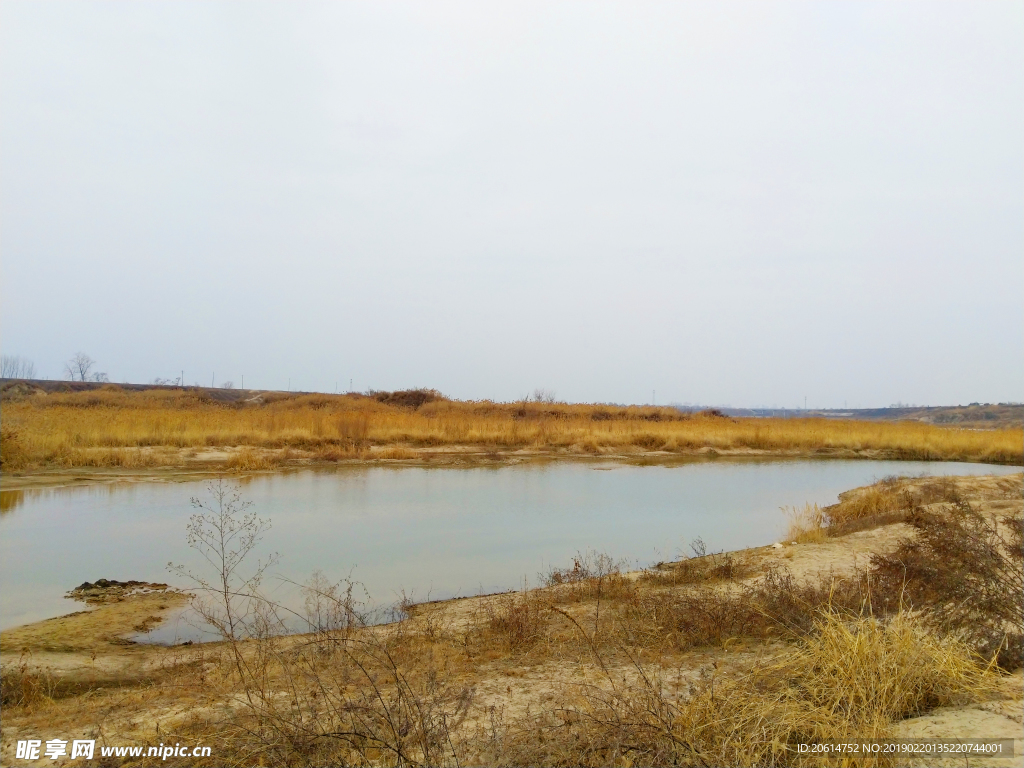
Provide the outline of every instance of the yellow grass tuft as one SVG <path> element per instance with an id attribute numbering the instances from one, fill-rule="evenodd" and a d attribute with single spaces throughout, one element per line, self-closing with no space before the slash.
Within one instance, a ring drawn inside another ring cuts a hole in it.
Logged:
<path id="1" fill-rule="evenodd" d="M 951 636 L 939 638 L 905 612 L 900 612 L 887 622 L 866 615 L 850 622 L 834 612 L 825 612 L 799 650 L 773 671 L 786 676 L 810 711 L 821 711 L 842 722 L 847 736 L 882 737 L 891 723 L 938 707 L 979 698 L 995 689 L 996 677 L 967 645 Z"/>
<path id="2" fill-rule="evenodd" d="M 828 538 L 827 522 L 823 510 L 816 504 L 807 504 L 801 509 L 794 507 L 782 508 L 789 518 L 789 523 L 786 537 L 787 541 L 803 544 L 808 543 L 821 543 Z"/>
<path id="3" fill-rule="evenodd" d="M 273 469 L 279 462 L 272 456 L 262 451 L 258 451 L 250 447 L 244 447 L 233 455 L 226 461 L 226 469 L 240 471 L 256 471 Z"/>

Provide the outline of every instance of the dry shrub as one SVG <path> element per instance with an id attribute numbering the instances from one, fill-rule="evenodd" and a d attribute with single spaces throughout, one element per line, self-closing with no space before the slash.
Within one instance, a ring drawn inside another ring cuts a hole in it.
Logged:
<path id="1" fill-rule="evenodd" d="M 614 573 L 620 573 L 623 562 L 614 560 L 609 554 L 589 550 L 584 553 L 578 553 L 573 559 L 573 564 L 571 568 L 558 568 L 552 567 L 547 574 L 540 574 L 545 586 L 553 586 L 565 584 L 573 584 L 605 576 Z"/>
<path id="2" fill-rule="evenodd" d="M 7 708 L 29 708 L 51 702 L 57 695 L 60 680 L 50 671 L 29 666 L 27 658 L 23 656 L 16 664 L 7 664 L 0 671 L 0 706 Z"/>
<path id="3" fill-rule="evenodd" d="M 820 757 L 799 754 L 798 745 L 858 738 L 881 738 L 889 735 L 892 722 L 931 708 L 976 699 L 992 690 L 992 676 L 978 666 L 969 648 L 953 640 L 940 641 L 903 613 L 888 623 L 865 617 L 852 621 L 828 611 L 819 614 L 813 631 L 800 646 L 770 666 L 757 668 L 742 677 L 721 679 L 707 668 L 683 696 L 672 695 L 659 674 L 652 674 L 634 660 L 635 683 L 618 682 L 608 673 L 606 686 L 580 686 L 551 710 L 509 726 L 493 722 L 484 759 L 500 765 L 772 765 L 829 764 Z M 860 764 L 843 755 L 843 764 L 884 765 L 885 756 L 865 756 Z"/>
<path id="4" fill-rule="evenodd" d="M 226 685 L 223 692 L 235 705 L 192 720 L 186 728 L 190 737 L 219 744 L 220 755 L 234 755 L 241 764 L 293 766 L 322 765 L 447 765 L 460 763 L 451 734 L 464 720 L 473 696 L 473 689 L 454 682 L 443 656 L 436 654 L 436 644 L 409 630 L 406 621 L 387 626 L 367 625 L 375 618 L 364 613 L 368 596 L 360 584 L 347 578 L 335 584 L 316 571 L 303 589 L 309 634 L 298 637 L 281 636 L 274 604 L 258 600 L 268 620 L 249 620 L 245 642 L 227 632 L 217 670 Z"/>
<path id="5" fill-rule="evenodd" d="M 619 622 L 622 632 L 631 644 L 643 647 L 662 648 L 666 647 L 678 650 L 704 646 L 720 646 L 729 640 L 740 637 L 763 637 L 770 633 L 769 623 L 756 607 L 735 594 L 702 586 L 683 592 L 640 592 L 624 604 L 619 614 Z"/>
<path id="6" fill-rule="evenodd" d="M 645 570 L 640 577 L 641 583 L 663 586 L 673 586 L 731 580 L 744 577 L 749 573 L 749 566 L 731 553 L 707 553 L 703 540 L 699 538 L 690 543 L 695 555 L 673 563 L 660 563 L 652 569 Z"/>
<path id="7" fill-rule="evenodd" d="M 741 594 L 742 600 L 756 607 L 757 611 L 768 621 L 771 631 L 799 637 L 812 630 L 815 622 L 822 611 L 852 617 L 880 611 L 872 604 L 871 583 L 862 573 L 843 578 L 830 575 L 816 579 L 797 579 L 786 567 L 770 566 L 763 577 L 745 588 Z"/>
<path id="8" fill-rule="evenodd" d="M 420 388 L 416 389 L 388 392 L 376 392 L 372 394 L 378 402 L 385 404 L 416 409 L 427 403 L 446 399 L 441 393 L 433 389 Z"/>
<path id="9" fill-rule="evenodd" d="M 616 560 L 607 554 L 589 550 L 574 556 L 572 568 L 552 568 L 546 573 L 538 574 L 545 587 L 555 587 L 547 595 L 552 602 L 579 602 L 591 599 L 600 600 L 620 600 L 629 596 L 634 588 L 633 581 L 623 574 L 623 569 L 628 563 L 624 560 Z"/>
<path id="10" fill-rule="evenodd" d="M 452 734 L 463 722 L 473 698 L 473 689 L 450 681 L 452 677 L 425 654 L 403 647 L 403 637 L 365 631 L 354 634 L 321 634 L 299 645 L 271 637 L 248 643 L 245 652 L 249 661 L 239 690 L 235 694 L 236 707 L 226 709 L 218 719 L 194 720 L 188 728 L 190 737 L 217 743 L 220 755 L 236 755 L 242 764 L 285 766 L 332 765 L 392 766 L 457 765 L 461 762 Z"/>
<path id="11" fill-rule="evenodd" d="M 486 603 L 484 607 L 487 628 L 492 636 L 497 637 L 503 646 L 512 651 L 525 650 L 535 645 L 543 636 L 546 626 L 546 615 L 548 608 L 535 593 L 524 591 L 523 593 L 502 595 Z"/>
<path id="12" fill-rule="evenodd" d="M 1001 667 L 1017 670 L 1024 662 L 1024 519 L 1008 516 L 991 518 L 979 512 L 963 499 L 957 499 L 947 511 L 918 510 L 909 520 L 917 535 L 902 540 L 892 555 L 875 555 L 872 560 L 873 577 L 880 591 L 904 594 L 930 625 L 941 631 L 955 633 L 965 638 L 986 657 L 996 657 Z"/>

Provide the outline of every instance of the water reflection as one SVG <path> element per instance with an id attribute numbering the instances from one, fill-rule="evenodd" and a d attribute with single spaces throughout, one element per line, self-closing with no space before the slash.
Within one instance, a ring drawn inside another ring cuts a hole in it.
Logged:
<path id="1" fill-rule="evenodd" d="M 0 490 L 0 512 L 7 513 L 17 510 L 28 502 L 41 500 L 77 497 L 83 494 L 110 499 L 116 497 L 120 499 L 126 498 L 126 494 L 130 495 L 138 483 L 106 483 L 83 485 L 74 485 L 39 488 Z"/>
<path id="2" fill-rule="evenodd" d="M 0 491 L 0 515 L 6 514 L 13 511 L 23 504 L 25 499 L 25 490 L 11 490 L 9 491 Z"/>

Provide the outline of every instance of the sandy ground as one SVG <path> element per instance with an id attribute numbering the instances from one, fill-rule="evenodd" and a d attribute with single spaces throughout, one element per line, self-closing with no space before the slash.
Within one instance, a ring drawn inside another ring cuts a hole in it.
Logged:
<path id="1" fill-rule="evenodd" d="M 158 743 L 160 734 L 199 711 L 233 706 L 230 702 L 194 692 L 185 701 L 173 685 L 147 683 L 153 676 L 172 681 L 174 670 L 190 670 L 189 675 L 206 674 L 205 653 L 214 652 L 214 646 L 164 648 L 131 643 L 126 638 L 155 623 L 189 598 L 170 589 L 132 593 L 90 609 L 0 633 L 0 661 L 6 670 L 20 665 L 95 690 L 33 713 L 5 713 L 0 753 L 4 765 L 11 765 L 15 740 L 52 732 L 62 738 L 106 738 L 109 743 Z M 476 688 L 475 713 L 469 724 L 495 706 L 511 717 L 546 706 L 562 692 L 566 685 L 596 680 L 594 664 L 536 660 L 526 664 L 498 651 L 477 662 L 473 670 L 459 669 L 452 674 Z M 957 708 L 943 708 L 897 724 L 896 734 L 905 738 L 1014 738 L 1016 755 L 1013 759 L 976 758 L 939 761 L 932 759 L 906 763 L 916 765 L 1024 766 L 1022 683 L 1020 672 L 1003 680 L 1001 692 L 990 701 Z M 773 566 L 784 565 L 798 578 L 825 573 L 843 574 L 865 565 L 871 554 L 892 551 L 910 528 L 898 523 L 812 544 L 788 543 L 739 551 L 734 555 L 748 565 L 752 580 Z M 748 668 L 758 660 L 776 655 L 781 645 L 741 641 L 723 647 L 691 651 L 660 660 L 667 685 L 681 689 L 704 669 L 714 665 L 720 675 Z M 957 479 L 960 489 L 983 513 L 1024 515 L 1024 502 L 1016 490 L 1024 478 L 985 476 Z M 413 611 L 412 624 L 422 630 L 432 624 L 447 631 L 472 625 L 493 597 L 478 597 L 418 605 Z M 608 671 L 627 680 L 636 673 L 627 663 L 615 663 Z M 33 765 L 53 764 L 42 759 Z"/>

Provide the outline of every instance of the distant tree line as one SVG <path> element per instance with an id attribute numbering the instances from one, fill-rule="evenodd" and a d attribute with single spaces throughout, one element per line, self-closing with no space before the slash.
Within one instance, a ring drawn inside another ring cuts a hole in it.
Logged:
<path id="1" fill-rule="evenodd" d="M 19 355 L 8 355 L 4 354 L 0 360 L 0 378 L 23 379 L 32 379 L 36 378 L 36 371 L 34 363 L 30 360 Z"/>
<path id="2" fill-rule="evenodd" d="M 96 361 L 86 354 L 82 352 L 78 352 L 65 364 L 64 373 L 65 378 L 72 381 L 108 382 L 109 378 L 106 373 L 93 371 Z"/>

